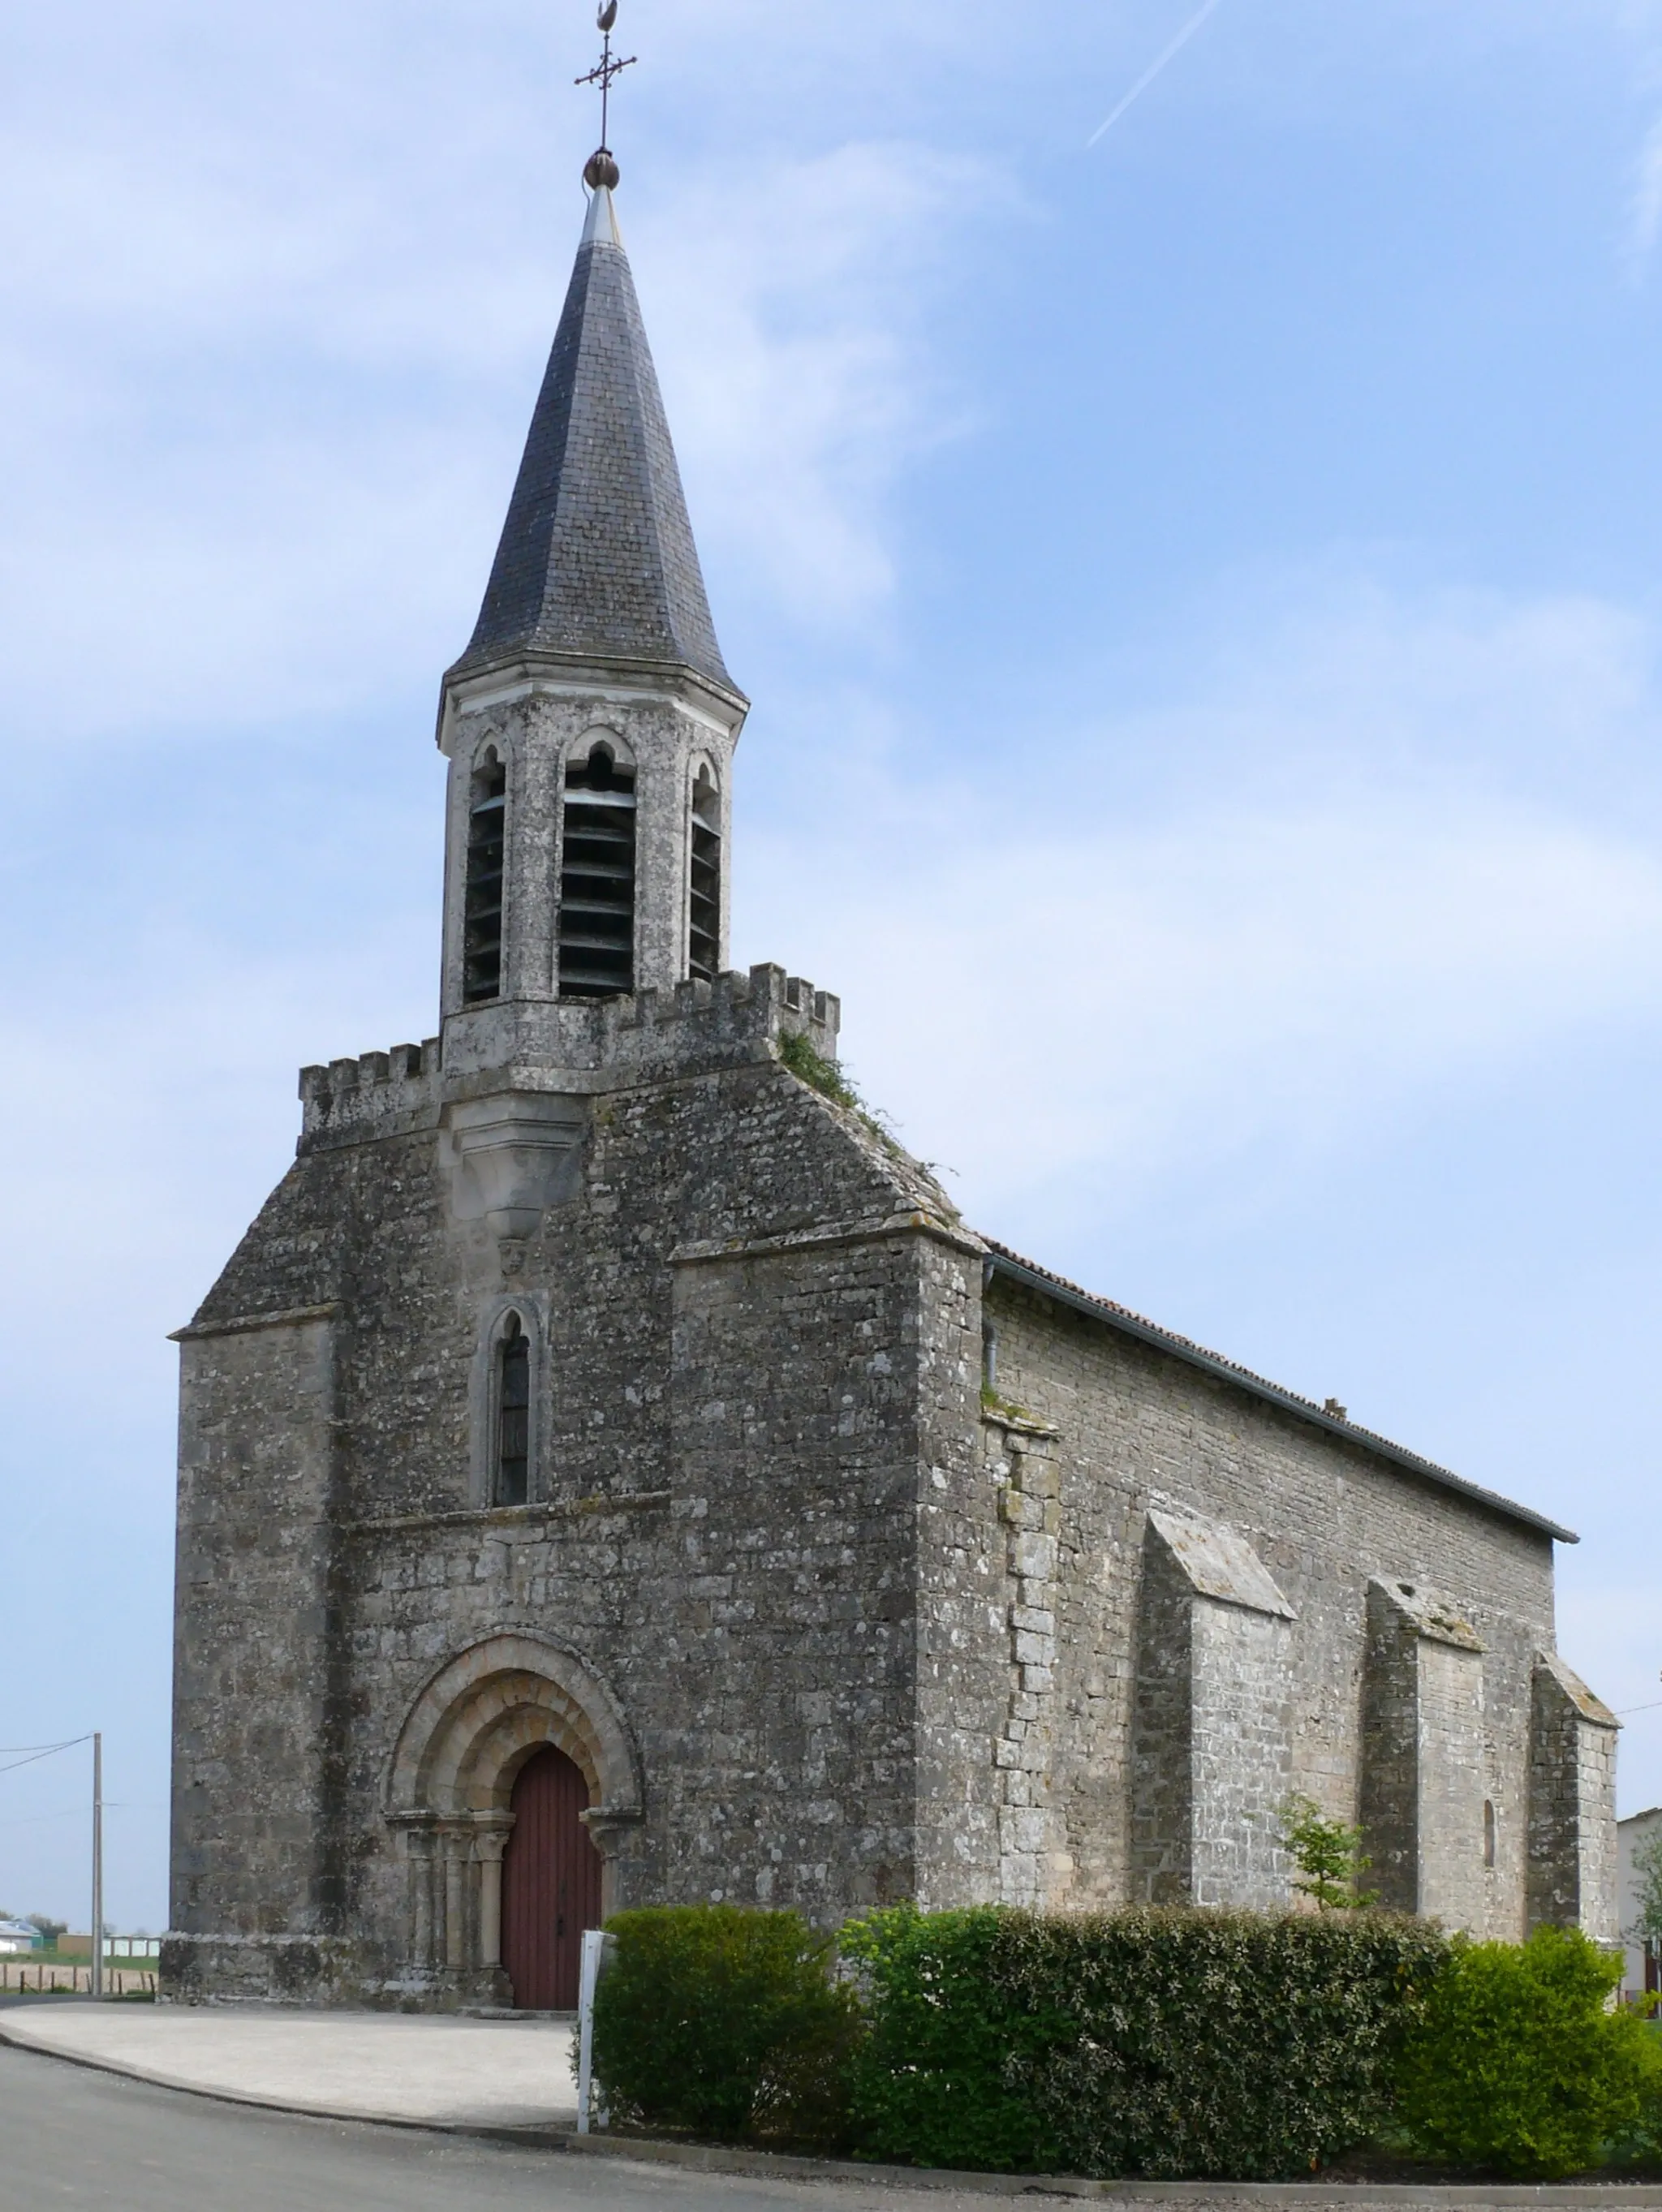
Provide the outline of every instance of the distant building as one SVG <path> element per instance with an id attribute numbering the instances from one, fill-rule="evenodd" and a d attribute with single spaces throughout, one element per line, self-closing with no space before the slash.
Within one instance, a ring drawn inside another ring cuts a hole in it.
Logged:
<path id="1" fill-rule="evenodd" d="M 0 1954 L 11 1955 L 40 1948 L 43 1942 L 42 1932 L 31 1923 L 0 1918 Z"/>
<path id="2" fill-rule="evenodd" d="M 1640 1881 L 1634 1864 L 1637 1848 L 1653 1836 L 1662 1823 L 1662 1806 L 1639 1812 L 1616 1823 L 1619 1927 L 1624 1947 L 1623 1995 L 1633 1995 L 1662 1989 L 1662 1945 L 1655 1942 L 1645 1946 L 1631 1936 L 1640 1914 Z"/>

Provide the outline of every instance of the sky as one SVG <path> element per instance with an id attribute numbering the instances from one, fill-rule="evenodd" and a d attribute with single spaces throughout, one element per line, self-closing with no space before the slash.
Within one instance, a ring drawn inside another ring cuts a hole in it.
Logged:
<path id="1" fill-rule="evenodd" d="M 987 1233 L 1582 1533 L 1561 1555 L 1561 1649 L 1623 1714 L 1622 1810 L 1662 1800 L 1654 1347 L 1662 1331 L 1662 0 L 1221 0 L 1132 100 L 1197 0 L 1061 0 L 1047 13 L 964 0 L 623 0 L 618 199 L 728 665 L 754 701 L 736 778 L 734 964 L 772 958 L 843 995 L 845 1064 Z M 0 822 L 0 1471 L 9 1571 L 0 1589 L 0 1736 L 21 1747 L 105 1732 L 110 1917 L 125 1929 L 164 1924 L 174 1329 L 186 1321 L 292 1152 L 297 1066 L 430 1034 L 436 1015 L 441 764 L 431 742 L 438 677 L 470 632 L 577 239 L 596 40 L 589 0 L 12 0 L 0 20 L 0 673 L 9 804 Z M 0 1907 L 87 1921 L 87 1753 L 83 1746 L 0 1774 Z"/>

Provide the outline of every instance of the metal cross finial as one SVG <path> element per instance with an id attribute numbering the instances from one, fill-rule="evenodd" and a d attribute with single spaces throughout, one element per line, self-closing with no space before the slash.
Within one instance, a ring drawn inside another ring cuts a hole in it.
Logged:
<path id="1" fill-rule="evenodd" d="M 602 102 L 601 144 L 585 168 L 585 179 L 594 189 L 615 185 L 618 180 L 617 165 L 611 154 L 608 140 L 610 90 L 616 78 L 628 67 L 635 64 L 637 58 L 614 58 L 612 49 L 612 32 L 617 20 L 618 0 L 603 0 L 596 21 L 603 34 L 603 54 L 596 68 L 575 81 L 578 85 L 593 84 L 599 86 Z"/>

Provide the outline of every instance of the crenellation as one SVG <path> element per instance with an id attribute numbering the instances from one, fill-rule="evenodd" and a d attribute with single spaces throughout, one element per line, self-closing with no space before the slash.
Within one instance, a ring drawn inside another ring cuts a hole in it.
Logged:
<path id="1" fill-rule="evenodd" d="M 822 1058 L 835 1060 L 841 1005 L 836 996 L 765 963 L 746 973 L 725 972 L 709 982 L 683 982 L 667 994 L 654 989 L 591 1005 L 558 1005 L 544 1009 L 534 1031 L 515 1040 L 524 1049 L 507 1073 L 509 1087 L 588 1095 L 671 1072 L 683 1073 L 769 1056 L 786 1034 L 805 1035 Z M 439 1113 L 448 1102 L 503 1087 L 502 1077 L 461 1066 L 444 1073 L 439 1039 L 301 1069 L 302 1150 L 332 1139 L 358 1141 L 371 1127 Z"/>

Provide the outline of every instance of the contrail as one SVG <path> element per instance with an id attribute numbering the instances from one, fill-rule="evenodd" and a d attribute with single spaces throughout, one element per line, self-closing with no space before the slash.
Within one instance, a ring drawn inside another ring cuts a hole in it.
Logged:
<path id="1" fill-rule="evenodd" d="M 1087 143 L 1087 151 L 1117 122 L 1203 24 L 1219 3 L 1219 0 L 1204 0 L 1204 3 L 1180 30 L 1126 94 Z"/>

